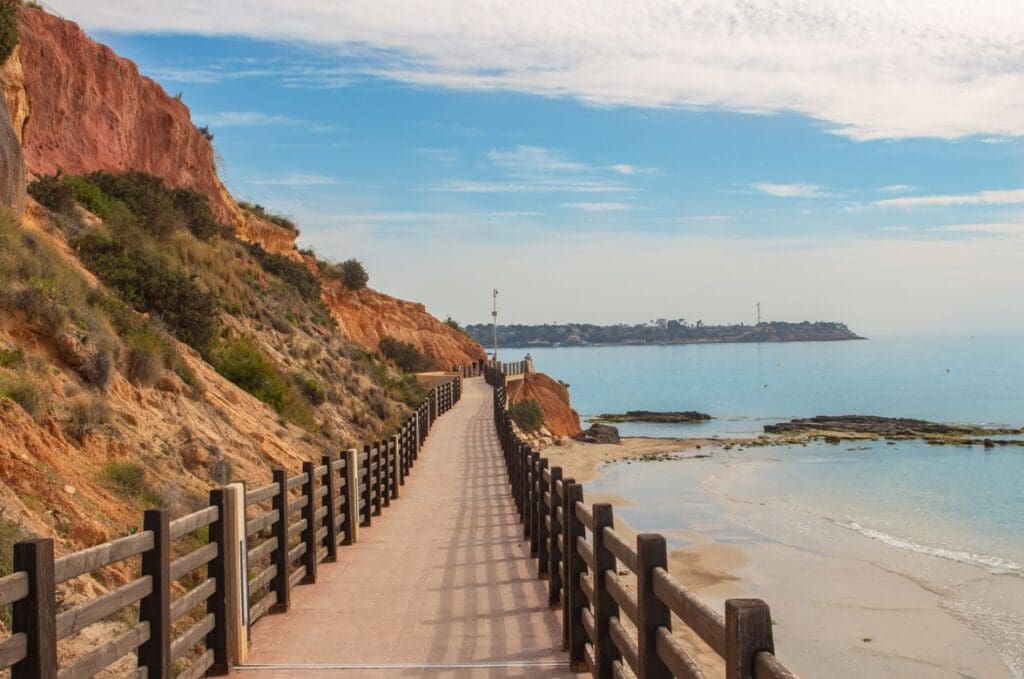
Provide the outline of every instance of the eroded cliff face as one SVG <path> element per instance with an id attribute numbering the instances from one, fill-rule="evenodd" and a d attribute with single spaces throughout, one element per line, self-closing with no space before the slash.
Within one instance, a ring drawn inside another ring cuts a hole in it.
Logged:
<path id="1" fill-rule="evenodd" d="M 466 335 L 446 325 L 427 312 L 424 305 L 401 300 L 370 289 L 349 291 L 336 281 L 324 281 L 324 298 L 343 331 L 354 341 L 372 351 L 376 351 L 382 339 L 389 336 L 412 345 L 434 360 L 438 369 L 450 369 L 455 366 L 474 363 L 486 356 L 482 347 Z"/>
<path id="2" fill-rule="evenodd" d="M 576 435 L 581 431 L 579 415 L 571 406 L 568 389 L 544 373 L 533 372 L 526 375 L 521 382 L 510 382 L 509 393 L 512 403 L 518 403 L 528 400 L 538 401 L 544 414 L 544 426 L 553 436 L 560 437 L 564 436 L 569 437 Z"/>
<path id="3" fill-rule="evenodd" d="M 159 84 L 141 75 L 134 63 L 115 54 L 111 49 L 90 39 L 77 25 L 36 9 L 22 8 L 20 16 L 21 44 L 0 73 L 7 105 L 23 147 L 27 172 L 37 174 L 141 171 L 161 178 L 170 186 L 188 188 L 205 194 L 218 220 L 234 228 L 239 237 L 260 243 L 268 250 L 293 256 L 296 234 L 241 210 L 218 178 L 212 145 L 194 125 L 188 108 L 181 101 L 168 95 Z"/>

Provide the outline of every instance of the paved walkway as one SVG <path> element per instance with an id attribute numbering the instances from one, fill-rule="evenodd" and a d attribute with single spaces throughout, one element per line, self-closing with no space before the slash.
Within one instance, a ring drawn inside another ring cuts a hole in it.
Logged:
<path id="1" fill-rule="evenodd" d="M 464 381 L 463 400 L 437 422 L 398 500 L 360 534 L 359 544 L 339 550 L 339 562 L 320 566 L 318 583 L 292 590 L 292 610 L 286 615 L 268 615 L 252 629 L 252 651 L 240 674 L 251 677 L 345 677 L 559 677 L 569 676 L 567 655 L 560 648 L 560 617 L 546 605 L 546 582 L 537 579 L 535 561 L 530 559 L 515 515 L 491 413 L 491 389 L 479 378 Z"/>

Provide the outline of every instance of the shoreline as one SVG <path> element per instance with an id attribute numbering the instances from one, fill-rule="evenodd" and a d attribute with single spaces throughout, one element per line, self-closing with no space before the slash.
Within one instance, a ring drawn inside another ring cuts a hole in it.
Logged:
<path id="1" fill-rule="evenodd" d="M 1019 575 L 988 573 L 976 565 L 947 561 L 930 554 L 908 552 L 862 532 L 773 498 L 760 498 L 759 472 L 774 461 L 746 457 L 736 448 L 746 446 L 746 441 L 711 439 L 660 439 L 629 437 L 620 444 L 574 444 L 544 450 L 552 466 L 562 466 L 566 475 L 597 486 L 587 493 L 587 501 L 611 501 L 616 507 L 616 524 L 632 534 L 634 525 L 661 532 L 670 540 L 670 572 L 697 595 L 718 610 L 732 596 L 759 596 L 772 605 L 777 648 L 782 659 L 803 676 L 833 676 L 838 661 L 844 669 L 843 676 L 1020 677 L 1024 657 L 1018 656 L 1014 641 L 1024 634 L 1024 601 L 1019 592 Z M 684 497 L 677 515 L 674 507 L 658 510 L 655 497 L 630 503 L 629 479 L 665 476 L 656 463 L 673 459 L 673 493 Z M 1001 647 L 993 637 L 1002 634 L 1009 639 Z M 715 658 L 701 653 L 702 661 Z"/>

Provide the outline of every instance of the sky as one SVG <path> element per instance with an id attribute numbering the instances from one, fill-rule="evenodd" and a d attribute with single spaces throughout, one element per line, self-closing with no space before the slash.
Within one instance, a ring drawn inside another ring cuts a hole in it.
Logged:
<path id="1" fill-rule="evenodd" d="M 300 223 L 300 243 L 331 259 L 357 258 L 365 262 L 376 290 L 425 303 L 434 314 L 468 323 L 489 321 L 491 290 L 497 288 L 502 322 L 642 322 L 662 316 L 714 323 L 753 322 L 757 300 L 768 320 L 836 320 L 864 334 L 1024 332 L 1024 14 L 1015 0 L 966 3 L 943 0 L 718 0 L 540 1 L 282 0 L 47 0 L 46 9 L 76 21 L 190 106 L 195 123 L 212 129 L 221 177 L 237 197 L 255 201 Z"/>

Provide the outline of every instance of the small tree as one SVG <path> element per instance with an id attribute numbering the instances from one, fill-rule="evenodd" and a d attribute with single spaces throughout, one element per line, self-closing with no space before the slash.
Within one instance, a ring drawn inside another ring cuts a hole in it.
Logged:
<path id="1" fill-rule="evenodd" d="M 544 417 L 542 409 L 540 405 L 536 400 L 529 399 L 512 405 L 509 409 L 509 415 L 515 424 L 521 428 L 524 432 L 530 433 L 538 431 L 544 423 Z"/>
<path id="2" fill-rule="evenodd" d="M 433 366 L 432 361 L 414 346 L 391 337 L 384 337 L 380 343 L 380 351 L 387 358 L 391 360 L 403 371 L 407 373 L 425 372 L 430 370 Z"/>
<path id="3" fill-rule="evenodd" d="M 20 3 L 16 0 L 0 0 L 0 64 L 7 61 L 19 41 L 19 33 L 17 20 Z"/>
<path id="4" fill-rule="evenodd" d="M 369 278 L 364 266 L 359 260 L 352 258 L 340 263 L 338 269 L 342 283 L 350 290 L 359 290 L 363 289 L 367 286 Z"/>

